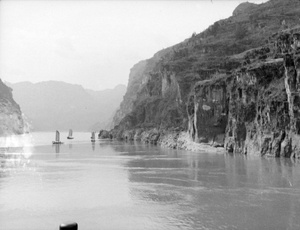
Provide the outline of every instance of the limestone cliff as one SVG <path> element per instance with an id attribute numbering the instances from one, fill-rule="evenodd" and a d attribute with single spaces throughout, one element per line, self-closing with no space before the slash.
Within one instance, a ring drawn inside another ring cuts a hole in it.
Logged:
<path id="1" fill-rule="evenodd" d="M 23 132 L 24 127 L 24 123 L 19 105 L 15 102 L 12 96 L 12 90 L 3 83 L 0 78 L 0 136 L 4 136 L 14 134 L 22 134 Z"/>
<path id="2" fill-rule="evenodd" d="M 140 86 L 141 87 L 143 83 L 143 73 L 145 68 L 146 62 L 147 61 L 142 61 L 140 62 L 131 68 L 130 72 L 128 86 L 127 91 L 124 97 L 119 109 L 117 111 L 113 119 L 113 126 L 119 124 L 122 119 L 133 110 L 133 103 L 136 99 L 136 94 Z"/>
<path id="3" fill-rule="evenodd" d="M 300 2 L 296 0 L 272 0 L 266 3 L 258 5 L 252 4 L 243 4 L 236 9 L 233 16 L 227 19 L 216 22 L 206 30 L 199 34 L 194 34 L 183 42 L 157 53 L 154 57 L 143 62 L 134 67 L 131 73 L 127 92 L 120 110 L 116 116 L 115 128 L 111 132 L 111 136 L 127 139 L 141 139 L 148 142 L 159 142 L 173 148 L 188 148 L 186 142 L 203 143 L 217 147 L 224 146 L 228 151 L 236 153 L 290 157 L 299 154 L 300 110 L 299 72 L 300 64 L 298 54 L 299 42 L 299 22 Z"/>
<path id="4" fill-rule="evenodd" d="M 198 142 L 209 141 L 213 144 L 220 144 L 220 138 L 225 141 L 225 148 L 230 152 L 247 154 L 268 155 L 279 157 L 292 157 L 299 154 L 300 147 L 299 104 L 299 65 L 300 29 L 283 31 L 274 35 L 274 41 L 263 48 L 249 51 L 244 54 L 243 59 L 248 61 L 244 65 L 237 69 L 233 73 L 218 78 L 218 80 L 210 80 L 206 82 L 200 82 L 194 88 L 190 97 L 193 101 L 189 102 L 190 110 L 190 124 L 188 129 L 194 141 Z M 260 55 L 265 56 L 264 60 L 260 59 Z M 283 47 L 289 47 L 287 50 Z"/>

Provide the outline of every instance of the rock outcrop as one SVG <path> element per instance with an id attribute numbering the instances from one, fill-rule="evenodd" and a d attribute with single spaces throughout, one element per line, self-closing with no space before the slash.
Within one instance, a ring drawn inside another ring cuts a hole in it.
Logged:
<path id="1" fill-rule="evenodd" d="M 240 5 L 232 17 L 215 23 L 202 33 L 195 35 L 181 43 L 159 52 L 152 58 L 142 62 L 138 71 L 132 70 L 126 95 L 131 95 L 124 100 L 115 120 L 116 127 L 109 133 L 114 137 L 130 140 L 140 140 L 152 143 L 158 143 L 173 148 L 181 148 L 195 150 L 200 149 L 199 142 L 204 146 L 224 147 L 229 152 L 253 155 L 269 155 L 277 157 L 300 157 L 300 60 L 299 56 L 300 38 L 299 20 L 300 2 L 296 0 L 272 0 L 266 3 L 258 5 Z"/>
<path id="2" fill-rule="evenodd" d="M 7 87 L 0 79 L 0 136 L 5 136 L 15 134 L 22 134 L 24 131 L 24 123 L 19 105 L 15 102 L 12 96 L 12 92 L 11 88 Z"/>
<path id="3" fill-rule="evenodd" d="M 98 133 L 98 138 L 101 139 L 107 139 L 112 138 L 111 133 L 110 135 L 109 131 L 105 130 L 100 130 L 99 135 Z"/>

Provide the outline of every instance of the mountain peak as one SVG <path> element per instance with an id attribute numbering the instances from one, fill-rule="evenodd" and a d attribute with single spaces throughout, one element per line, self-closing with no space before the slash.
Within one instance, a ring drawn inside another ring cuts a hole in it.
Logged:
<path id="1" fill-rule="evenodd" d="M 235 8 L 235 10 L 233 12 L 233 16 L 238 16 L 236 15 L 247 13 L 247 11 L 251 10 L 252 9 L 258 5 L 254 3 L 245 2 L 240 4 Z"/>

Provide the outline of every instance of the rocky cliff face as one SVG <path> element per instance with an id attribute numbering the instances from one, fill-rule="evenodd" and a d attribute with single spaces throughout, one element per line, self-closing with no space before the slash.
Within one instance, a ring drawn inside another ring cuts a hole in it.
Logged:
<path id="1" fill-rule="evenodd" d="M 229 151 L 247 154 L 248 153 L 263 155 L 267 154 L 279 157 L 293 157 L 299 154 L 300 143 L 299 140 L 299 107 L 300 103 L 299 98 L 299 67 L 299 49 L 300 27 L 293 30 L 287 30 L 276 34 L 274 39 L 269 46 L 269 52 L 265 54 L 268 58 L 266 60 L 258 62 L 254 60 L 250 60 L 251 63 L 237 71 L 231 76 L 232 80 L 228 90 L 229 105 L 228 120 L 225 142 L 225 146 Z"/>
<path id="2" fill-rule="evenodd" d="M 204 143 L 208 145 L 218 147 L 223 146 L 229 152 L 260 155 L 270 155 L 278 157 L 298 157 L 300 145 L 299 137 L 300 123 L 299 58 L 300 34 L 297 26 L 299 22 L 300 2 L 296 0 L 272 0 L 266 3 L 258 5 L 248 4 L 238 7 L 233 16 L 225 20 L 217 22 L 205 31 L 186 40 L 168 49 L 158 52 L 154 58 L 145 61 L 129 82 L 127 94 L 132 96 L 122 102 L 130 106 L 120 109 L 119 113 L 123 112 L 122 117 L 115 128 L 111 132 L 112 136 L 127 139 L 141 139 L 148 142 L 159 142 L 170 147 L 190 149 L 188 143 Z"/>
<path id="3" fill-rule="evenodd" d="M 131 68 L 130 72 L 128 86 L 128 88 L 123 100 L 113 119 L 113 127 L 118 124 L 119 124 L 122 119 L 133 110 L 133 103 L 136 99 L 137 95 L 136 94 L 139 89 L 143 84 L 144 81 L 145 83 L 145 80 L 143 80 L 143 74 L 145 70 L 146 61 L 142 61 L 140 62 Z"/>
<path id="4" fill-rule="evenodd" d="M 0 136 L 4 136 L 14 134 L 22 134 L 24 129 L 24 122 L 22 118 L 22 114 L 19 106 L 13 99 L 12 94 L 12 90 L 3 83 L 0 78 Z"/>

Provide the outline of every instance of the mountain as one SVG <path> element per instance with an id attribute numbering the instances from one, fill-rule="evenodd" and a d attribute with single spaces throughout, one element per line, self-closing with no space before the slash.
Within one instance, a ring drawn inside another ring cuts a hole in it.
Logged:
<path id="1" fill-rule="evenodd" d="M 20 107 L 14 100 L 12 94 L 12 89 L 8 87 L 3 83 L 1 79 L 0 80 L 0 136 L 4 136 L 14 134 L 22 134 L 24 131 L 24 122 L 20 108 Z"/>
<path id="2" fill-rule="evenodd" d="M 299 22 L 300 0 L 271 0 L 263 4 L 242 3 L 234 11 L 231 17 L 216 22 L 203 32 L 193 35 L 180 43 L 156 53 L 152 58 L 137 63 L 131 70 L 127 90 L 119 109 L 114 116 L 114 129 L 110 131 L 111 135 L 116 138 L 158 143 L 169 147 L 193 150 L 199 150 L 203 146 L 209 146 L 222 147 L 230 152 L 252 155 L 267 155 L 279 157 L 300 157 L 300 54 L 300 33 Z"/>
<path id="3" fill-rule="evenodd" d="M 94 129 L 94 125 L 98 122 L 101 122 L 100 128 L 105 128 L 108 121 L 119 105 L 122 99 L 126 89 L 126 86 L 120 85 L 113 89 L 100 91 L 86 90 L 82 86 L 56 81 L 47 81 L 38 83 L 22 82 L 13 84 L 9 84 L 14 92 L 14 98 L 20 105 L 25 115 L 30 122 L 34 130 L 37 131 L 67 130 L 71 128 L 75 131 L 85 131 Z"/>

